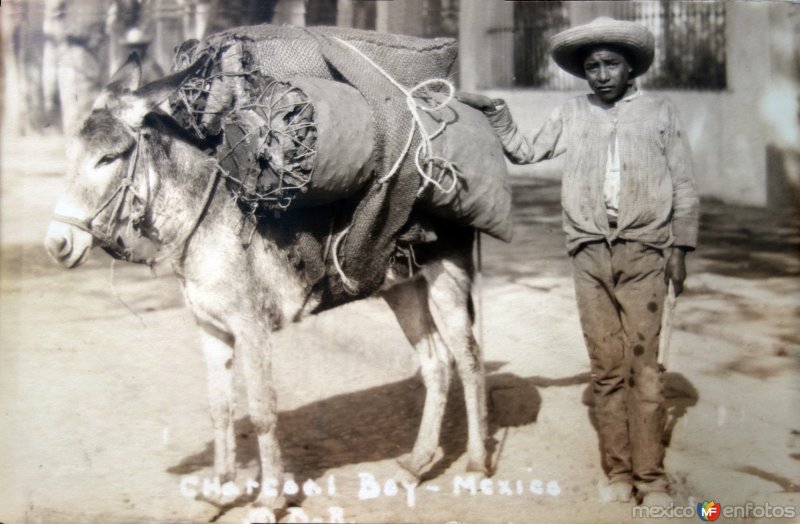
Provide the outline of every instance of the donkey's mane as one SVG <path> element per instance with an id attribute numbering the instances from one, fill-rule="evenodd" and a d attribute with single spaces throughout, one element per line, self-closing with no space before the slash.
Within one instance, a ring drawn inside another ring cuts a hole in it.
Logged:
<path id="1" fill-rule="evenodd" d="M 171 116 L 160 111 L 153 111 L 146 116 L 143 124 L 143 128 L 151 128 L 165 135 L 189 144 L 197 148 L 212 155 L 220 141 L 219 137 L 211 137 L 204 139 L 199 138 L 196 134 L 182 126 Z"/>
<path id="2" fill-rule="evenodd" d="M 214 143 L 210 140 L 200 140 L 193 134 L 184 128 L 168 114 L 154 111 L 145 116 L 141 129 L 149 146 L 147 150 L 157 164 L 166 165 L 183 165 L 192 164 L 194 169 L 168 169 L 161 172 L 162 176 L 168 177 L 175 181 L 178 187 L 187 194 L 201 196 L 206 190 L 209 178 L 219 165 L 212 161 L 214 157 Z M 195 154 L 188 151 L 194 148 L 199 155 L 207 157 L 210 161 L 200 163 L 185 156 Z"/>

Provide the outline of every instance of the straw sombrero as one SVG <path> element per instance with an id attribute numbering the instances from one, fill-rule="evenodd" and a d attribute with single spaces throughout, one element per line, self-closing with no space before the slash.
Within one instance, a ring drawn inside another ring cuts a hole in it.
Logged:
<path id="1" fill-rule="evenodd" d="M 610 45 L 622 49 L 632 68 L 631 78 L 641 75 L 649 68 L 653 61 L 654 55 L 654 36 L 648 29 L 638 23 L 617 20 L 605 17 L 600 17 L 587 24 L 574 27 L 558 33 L 551 38 L 551 54 L 555 62 L 566 71 L 581 78 L 586 78 L 583 66 L 584 50 L 587 46 Z"/>

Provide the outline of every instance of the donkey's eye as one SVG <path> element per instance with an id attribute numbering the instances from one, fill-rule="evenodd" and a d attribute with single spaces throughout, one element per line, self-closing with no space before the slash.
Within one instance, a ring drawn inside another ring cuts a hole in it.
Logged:
<path id="1" fill-rule="evenodd" d="M 97 168 L 110 164 L 116 160 L 121 156 L 117 154 L 107 154 L 100 158 L 96 164 Z"/>

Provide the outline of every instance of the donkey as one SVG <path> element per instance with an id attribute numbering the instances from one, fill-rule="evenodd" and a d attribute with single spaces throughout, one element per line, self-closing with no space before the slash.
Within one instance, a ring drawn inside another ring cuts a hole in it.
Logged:
<path id="1" fill-rule="evenodd" d="M 140 253 L 124 244 L 134 231 L 155 245 L 172 266 L 198 326 L 207 369 L 211 417 L 214 430 L 214 473 L 222 483 L 235 481 L 234 389 L 233 359 L 241 359 L 248 400 L 248 410 L 257 435 L 260 458 L 260 483 L 255 504 L 281 510 L 287 502 L 273 487 L 282 486 L 283 470 L 276 429 L 277 411 L 271 376 L 270 333 L 308 313 L 309 288 L 281 245 L 278 224 L 260 223 L 248 243 L 243 241 L 242 212 L 223 185 L 219 165 L 169 116 L 156 109 L 192 75 L 197 65 L 140 87 L 141 66 L 134 56 L 123 65 L 102 92 L 68 148 L 69 177 L 44 243 L 53 260 L 70 269 L 82 264 L 92 248 L 99 245 L 116 258 L 135 262 L 144 260 Z M 468 470 L 488 475 L 486 442 L 488 435 L 484 369 L 480 350 L 471 332 L 472 318 L 470 296 L 474 270 L 471 257 L 474 230 L 434 220 L 438 240 L 417 250 L 421 267 L 413 277 L 402 279 L 390 270 L 380 294 L 393 310 L 402 329 L 419 356 L 426 393 L 419 431 L 412 451 L 398 460 L 403 470 L 419 480 L 442 456 L 438 445 L 453 361 L 463 384 L 468 422 Z"/>

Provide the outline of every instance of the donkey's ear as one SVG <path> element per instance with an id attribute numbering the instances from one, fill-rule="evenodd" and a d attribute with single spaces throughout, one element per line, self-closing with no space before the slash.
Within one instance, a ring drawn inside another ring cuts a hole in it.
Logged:
<path id="1" fill-rule="evenodd" d="M 109 82 L 101 91 L 98 97 L 93 104 L 93 109 L 98 109 L 114 107 L 119 105 L 119 99 L 139 88 L 141 80 L 141 65 L 138 53 L 133 52 L 129 56 L 125 63 L 116 71 Z"/>
<path id="2" fill-rule="evenodd" d="M 152 109 L 167 99 L 181 87 L 188 79 L 194 75 L 207 63 L 208 57 L 203 55 L 187 68 L 145 85 L 136 90 L 134 94 L 146 100 Z"/>
<path id="3" fill-rule="evenodd" d="M 122 120 L 135 129 L 140 127 L 146 115 L 153 110 L 175 92 L 207 62 L 207 57 L 203 56 L 185 69 L 145 85 L 133 92 L 119 96 L 118 115 Z"/>
<path id="4" fill-rule="evenodd" d="M 129 56 L 126 61 L 114 74 L 105 89 L 111 91 L 117 94 L 126 91 L 134 91 L 140 87 L 142 72 L 140 57 L 137 52 L 132 52 Z"/>

